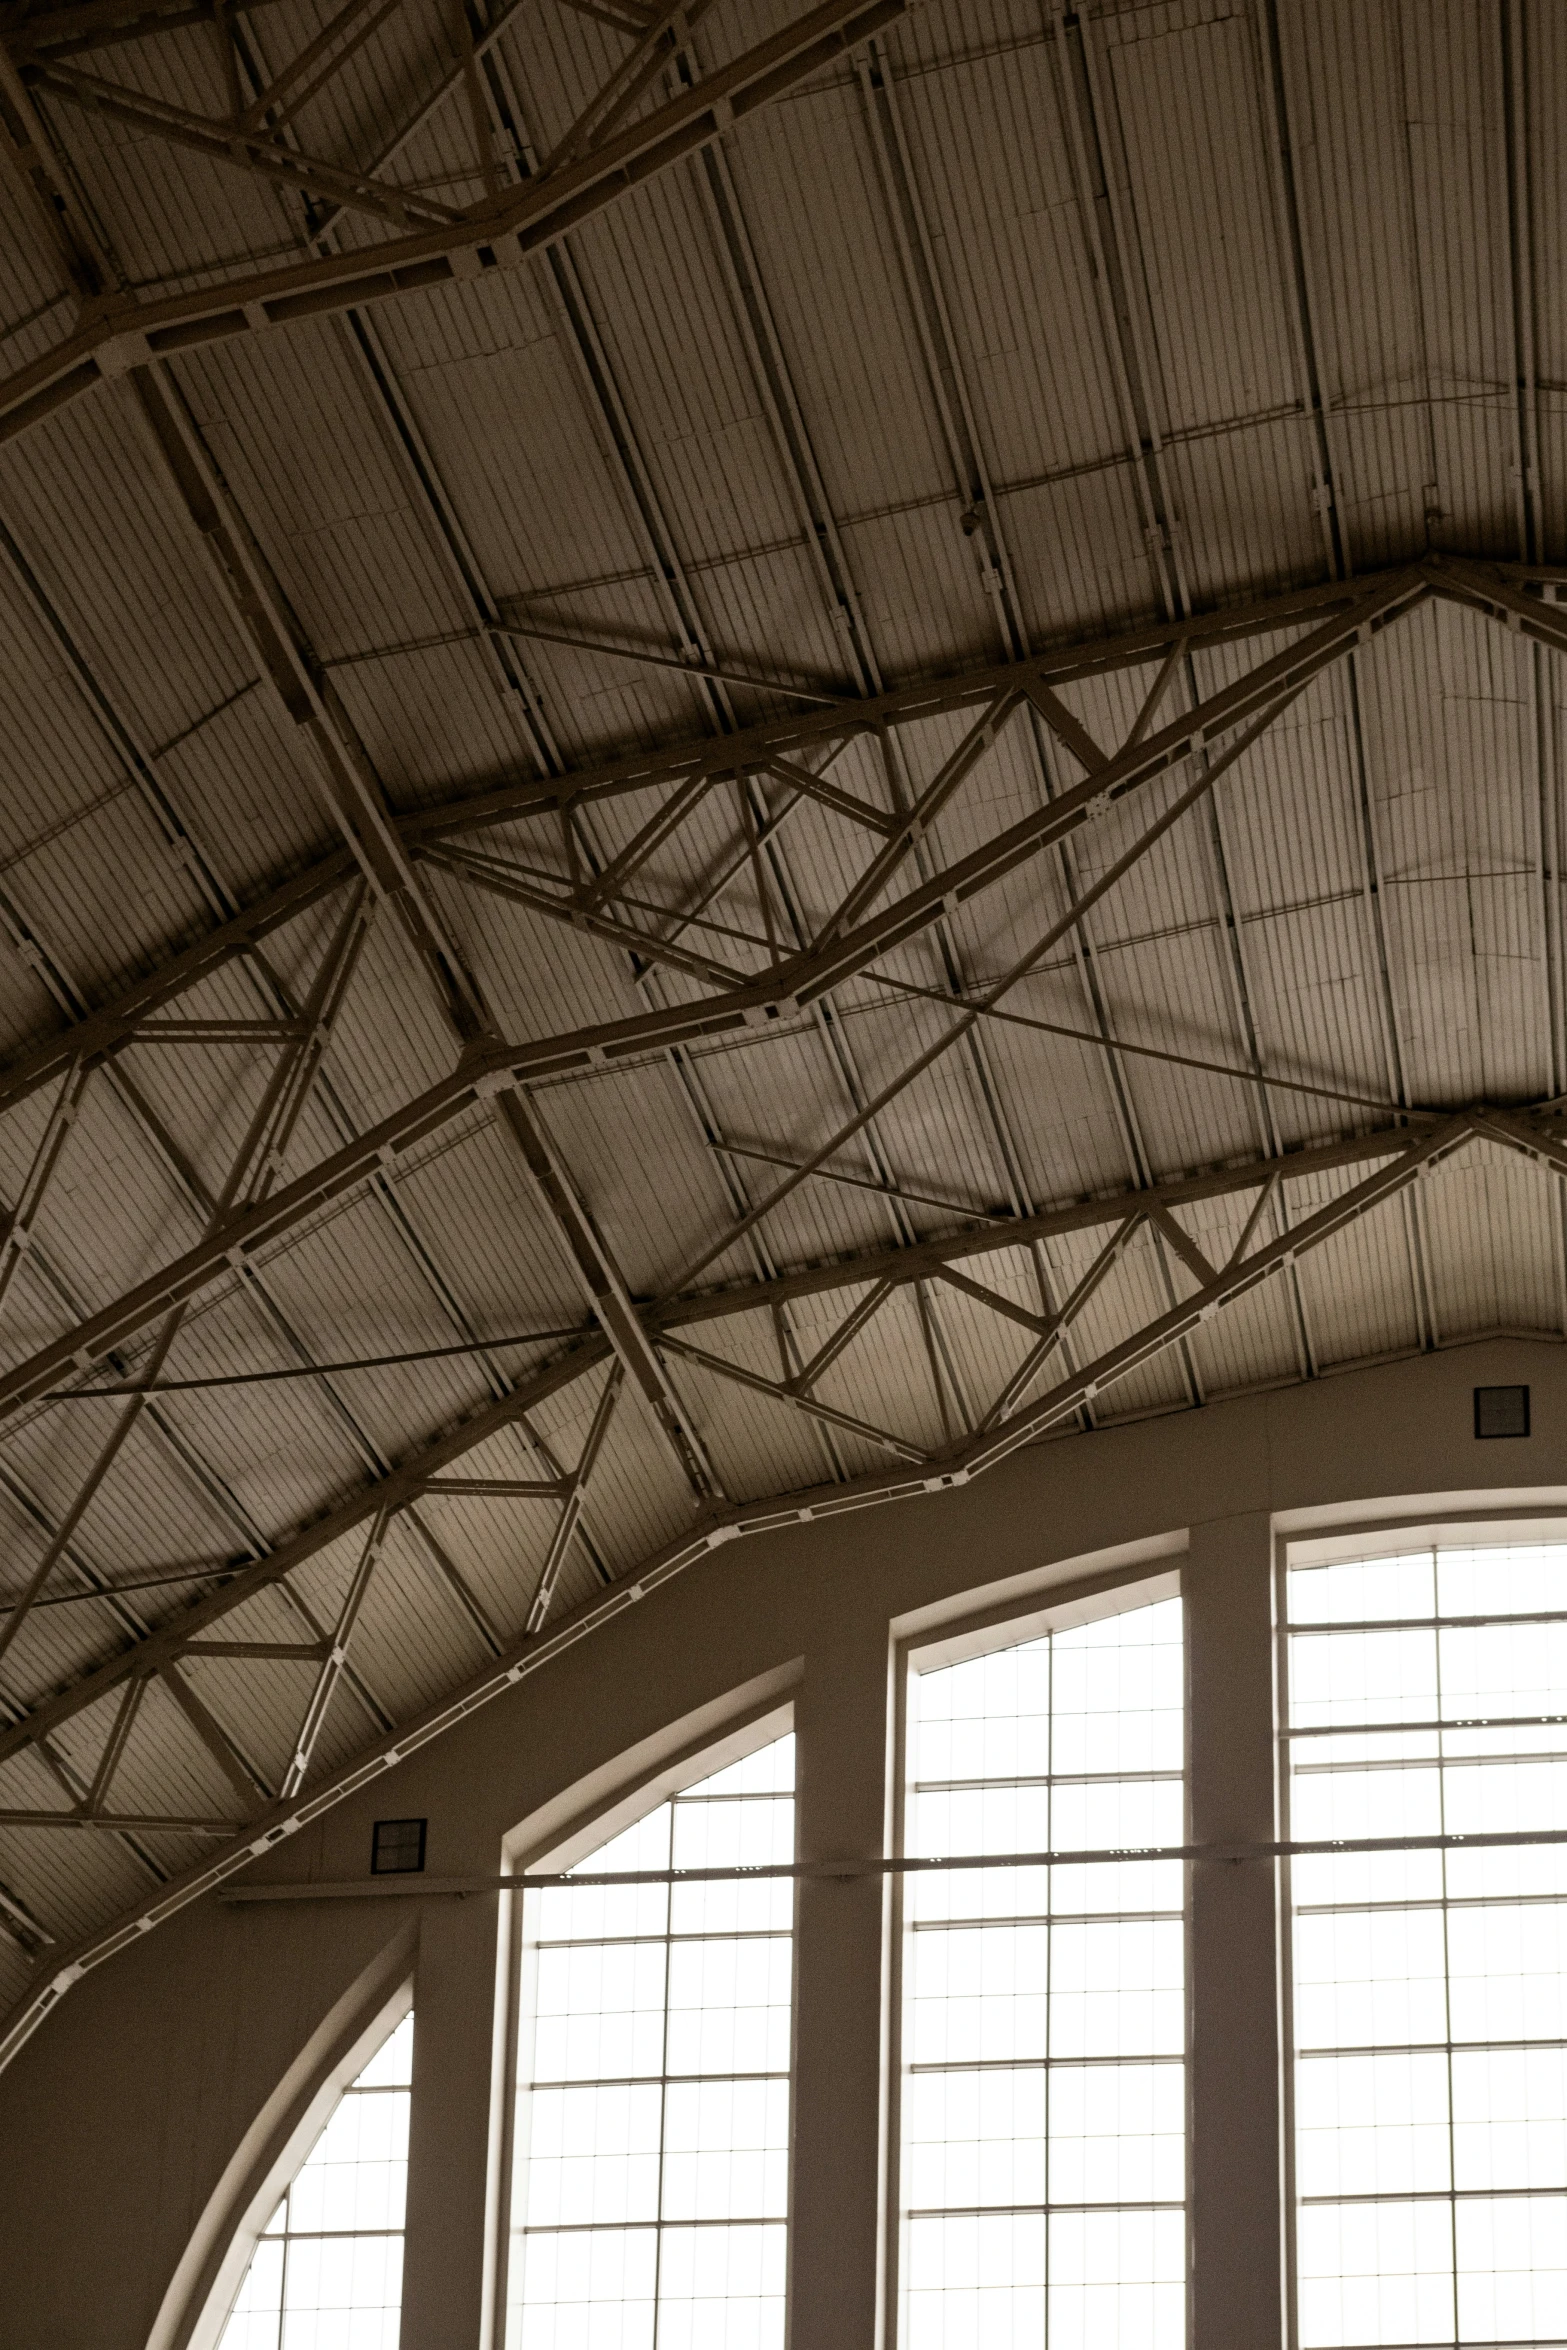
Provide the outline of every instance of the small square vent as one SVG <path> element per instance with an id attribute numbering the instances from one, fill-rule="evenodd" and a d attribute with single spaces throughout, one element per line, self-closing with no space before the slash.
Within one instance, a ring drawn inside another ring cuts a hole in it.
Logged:
<path id="1" fill-rule="evenodd" d="M 1474 1391 L 1474 1434 L 1478 1439 L 1524 1437 L 1530 1435 L 1530 1391 L 1527 1385 L 1477 1387 Z"/>
<path id="2" fill-rule="evenodd" d="M 422 1818 L 377 1821 L 374 1825 L 371 1866 L 371 1874 L 420 1873 L 424 1870 L 427 1821 Z"/>

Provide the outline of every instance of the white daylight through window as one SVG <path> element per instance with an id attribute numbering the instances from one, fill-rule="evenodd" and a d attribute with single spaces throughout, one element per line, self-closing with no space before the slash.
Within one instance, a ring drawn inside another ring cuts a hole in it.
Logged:
<path id="1" fill-rule="evenodd" d="M 221 2350 L 397 2350 L 400 2326 L 406 2165 L 414 2019 L 409 2013 L 348 2087 L 256 2245 L 250 2265 L 221 2339 Z"/>
<path id="2" fill-rule="evenodd" d="M 908 1874 L 904 1891 L 900 2248 L 901 2350 L 1177 2350 L 1185 2336 L 1183 1864 L 1111 1862 Z M 1171 1598 L 909 1677 L 905 1849 L 911 1855 L 1081 1851 L 1184 1841 L 1184 1691 L 1181 1601 Z"/>
<path id="3" fill-rule="evenodd" d="M 1299 2350 L 1348 2350 L 1348 2346 L 1550 2344 L 1567 2343 L 1567 1845 L 1522 1844 L 1299 1857 L 1290 1864 L 1293 1919 L 1294 2258 Z M 1429 1549 L 1287 1572 L 1287 1834 L 1298 1840 L 1524 1834 L 1567 1827 L 1567 1545 Z"/>
<path id="4" fill-rule="evenodd" d="M 777 1880 L 547 1889 L 527 1896 L 524 1909 L 506 2350 L 782 2350 L 784 2314 L 792 2011 L 793 1882 Z M 675 1795 L 576 1864 L 584 1872 L 759 1864 L 794 1860 L 794 1738 L 780 1738 Z"/>

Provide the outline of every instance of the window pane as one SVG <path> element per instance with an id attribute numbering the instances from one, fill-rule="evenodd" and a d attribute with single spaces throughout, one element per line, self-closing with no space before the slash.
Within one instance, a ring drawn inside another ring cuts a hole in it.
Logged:
<path id="1" fill-rule="evenodd" d="M 778 2225 L 687 2228 L 671 2226 L 662 2231 L 658 2305 L 658 2350 L 782 2350 L 784 2334 L 785 2228 Z"/>
<path id="2" fill-rule="evenodd" d="M 506 2336 L 512 2350 L 782 2350 L 792 2014 L 792 1882 L 767 1881 L 666 1887 L 550 1889 L 527 1900 L 514 2145 Z M 794 1857 L 793 1738 L 783 1737 L 656 1808 L 577 1865 L 583 1875 L 618 1869 L 754 1866 Z"/>
<path id="3" fill-rule="evenodd" d="M 413 2020 L 410 2014 L 399 2024 L 345 2092 L 261 2237 L 221 2339 L 221 2350 L 398 2350 Z"/>
<path id="4" fill-rule="evenodd" d="M 1180 1863 L 1087 1858 L 1063 1865 L 912 1874 L 905 1882 L 900 2292 L 903 2350 L 1055 2350 L 1092 2344 L 1175 2350 L 1185 2337 L 1184 1871 Z M 910 1678 L 906 1842 L 912 1853 L 1111 1852 L 1184 1841 L 1181 1604 L 1171 1600 Z"/>
<path id="5" fill-rule="evenodd" d="M 1297 2302 L 1301 2350 L 1433 2343 L 1445 2348 L 1567 2341 L 1567 2048 L 1567 1910 L 1567 1850 L 1529 1845 L 1317 1855 L 1291 1862 Z M 1288 1836 L 1301 1839 L 1495 1835 L 1559 1829 L 1567 1813 L 1567 1624 L 1541 1620 L 1567 1614 L 1567 1544 L 1531 1544 L 1292 1570 L 1287 1578 Z"/>

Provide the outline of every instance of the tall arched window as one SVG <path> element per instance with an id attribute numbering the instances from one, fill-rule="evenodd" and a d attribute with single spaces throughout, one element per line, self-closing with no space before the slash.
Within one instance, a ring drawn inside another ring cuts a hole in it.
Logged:
<path id="1" fill-rule="evenodd" d="M 261 2235 L 220 2341 L 225 2350 L 390 2350 L 396 2350 L 400 2328 L 404 2208 L 414 2018 L 408 2014 L 348 2087 Z"/>
<path id="2" fill-rule="evenodd" d="M 992 1867 L 910 1874 L 904 1892 L 900 2350 L 1173 2350 L 1186 2332 L 1183 1864 L 1109 1859 L 1055 1867 Z M 1181 1845 L 1185 1829 L 1182 1602 L 1168 1599 L 909 1676 L 905 1848 L 911 1855 L 1003 1854 Z"/>
<path id="3" fill-rule="evenodd" d="M 562 2350 L 578 2344 L 617 2350 L 782 2350 L 784 2308 L 792 2014 L 793 1884 L 787 1879 L 551 1889 L 528 1897 L 524 1915 L 506 2338 L 508 2350 Z M 576 1864 L 582 1874 L 790 1862 L 794 1856 L 794 1738 L 780 1738 L 675 1795 Z"/>

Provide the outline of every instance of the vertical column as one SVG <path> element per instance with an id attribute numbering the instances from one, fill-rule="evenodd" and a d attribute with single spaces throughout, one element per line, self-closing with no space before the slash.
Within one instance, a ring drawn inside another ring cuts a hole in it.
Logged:
<path id="1" fill-rule="evenodd" d="M 1284 2291 L 1276 1866 L 1269 1860 L 1193 1863 L 1189 1893 L 1191 2350 L 1280 2350 Z M 1189 1676 L 1189 1793 L 1192 1837 L 1195 1842 L 1266 1841 L 1276 1837 L 1272 1563 L 1269 1519 L 1258 1512 L 1194 1527 L 1183 1579 Z"/>
<path id="2" fill-rule="evenodd" d="M 497 1997 L 505 1996 L 497 1965 L 497 1900 L 493 1897 L 428 1901 L 420 1905 L 420 1937 L 414 1988 L 415 2024 L 403 2298 L 400 2350 L 486 2350 L 494 2260 L 487 2211 Z"/>
<path id="3" fill-rule="evenodd" d="M 874 2350 L 882 2339 L 886 2096 L 887 1882 L 882 1877 L 801 1882 L 797 1915 L 794 2116 L 791 2171 L 790 2350 Z M 889 1646 L 885 1626 L 808 1655 L 797 1699 L 799 1852 L 804 1860 L 872 1856 L 888 1851 Z"/>

